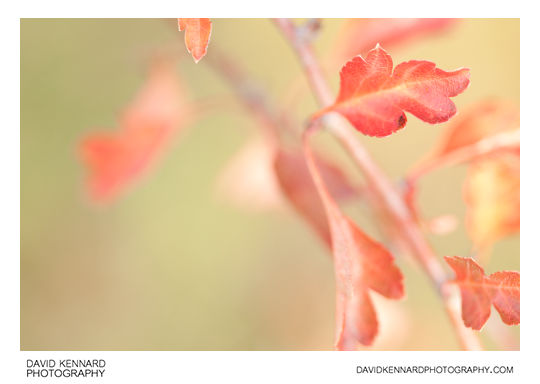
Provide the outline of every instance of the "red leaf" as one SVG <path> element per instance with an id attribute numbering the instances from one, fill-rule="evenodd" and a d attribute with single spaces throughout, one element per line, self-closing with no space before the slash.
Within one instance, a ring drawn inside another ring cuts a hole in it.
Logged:
<path id="1" fill-rule="evenodd" d="M 374 290 L 384 296 L 395 299 L 401 298 L 404 294 L 402 273 L 393 263 L 393 256 L 380 244 L 362 232 L 348 217 L 343 214 L 330 193 L 316 163 L 306 138 L 304 146 L 308 167 L 324 207 L 329 226 L 334 262 L 336 282 L 336 348 L 342 350 L 353 350 L 357 348 L 357 343 L 371 346 L 378 331 L 378 323 L 375 310 L 369 294 L 370 289 Z"/>
<path id="2" fill-rule="evenodd" d="M 310 174 L 304 157 L 301 152 L 281 148 L 276 151 L 274 159 L 274 170 L 280 187 L 284 195 L 294 207 L 306 220 L 313 228 L 327 245 L 330 246 L 330 236 L 328 224 L 325 211 Z M 316 161 L 323 178 L 336 198 L 343 199 L 357 195 L 358 191 L 353 187 L 343 172 L 334 165 L 321 157 L 317 156 Z"/>
<path id="3" fill-rule="evenodd" d="M 469 171 L 465 187 L 465 198 L 468 204 L 468 227 L 475 243 L 481 247 L 487 245 L 496 238 L 519 229 L 519 109 L 508 103 L 494 100 L 488 100 L 471 107 L 447 125 L 441 138 L 432 152 L 421 161 L 409 172 L 407 188 L 410 206 L 415 206 L 415 200 L 412 194 L 416 189 L 416 183 L 419 178 L 435 169 L 467 162 L 474 162 Z M 496 155 L 510 158 L 515 156 L 517 165 L 509 168 L 515 172 L 499 172 L 496 168 L 505 169 L 504 165 L 496 166 L 499 161 L 477 163 L 481 160 L 494 159 Z M 509 173 L 509 177 L 502 176 L 505 173 Z M 503 182 L 498 182 L 499 177 Z M 495 192 L 501 189 L 501 193 Z M 503 223 L 509 221 L 509 225 Z"/>
<path id="4" fill-rule="evenodd" d="M 461 163 L 475 161 L 479 159 L 502 153 L 513 153 L 519 155 L 520 148 L 519 133 L 520 124 L 519 109 L 508 103 L 492 100 L 480 103 L 470 108 L 462 115 L 456 118 L 452 123 L 448 124 L 441 138 L 432 152 L 416 165 L 409 173 L 409 182 L 413 183 L 419 178 L 427 173 L 443 166 L 455 165 Z"/>
<path id="5" fill-rule="evenodd" d="M 338 45 L 341 49 L 342 57 L 351 57 L 352 55 L 363 54 L 378 43 L 386 47 L 394 46 L 416 37 L 427 35 L 443 31 L 455 23 L 456 19 L 438 18 L 373 18 L 369 19 L 351 19 L 346 24 Z"/>
<path id="6" fill-rule="evenodd" d="M 497 272 L 489 276 L 485 276 L 484 270 L 471 258 L 455 257 L 445 257 L 446 262 L 450 265 L 456 274 L 456 278 L 454 282 L 459 286 L 462 298 L 462 316 L 465 326 L 469 327 L 476 330 L 480 330 L 490 316 L 491 308 L 491 303 L 499 313 L 503 321 L 507 324 L 514 325 L 520 323 L 520 273 L 508 271 Z"/>
<path id="7" fill-rule="evenodd" d="M 209 18 L 178 18 L 178 25 L 179 31 L 185 30 L 185 44 L 189 52 L 197 64 L 206 54 L 210 38 L 212 26 Z"/>
<path id="8" fill-rule="evenodd" d="M 464 187 L 464 198 L 467 205 L 466 223 L 468 231 L 477 248 L 484 249 L 496 240 L 519 231 L 520 227 L 520 156 L 511 152 L 476 161 L 469 168 Z"/>
<path id="9" fill-rule="evenodd" d="M 499 313 L 503 322 L 510 325 L 515 325 L 520 323 L 520 274 L 516 272 L 506 272 L 497 272 L 491 275 L 490 276 L 493 305 Z"/>
<path id="10" fill-rule="evenodd" d="M 82 159 L 88 169 L 88 186 L 92 197 L 96 200 L 101 201 L 110 200 L 124 190 L 126 186 L 138 179 L 156 158 L 179 127 L 182 120 L 182 114 L 180 109 L 182 102 L 182 95 L 174 69 L 168 64 L 160 63 L 152 68 L 148 79 L 133 102 L 128 107 L 121 117 L 119 129 L 114 132 L 92 133 L 81 142 L 80 151 Z"/>
<path id="11" fill-rule="evenodd" d="M 465 326 L 478 330 L 480 330 L 489 317 L 491 310 L 491 301 L 490 292 L 484 284 L 485 275 L 483 270 L 472 258 L 450 257 L 445 257 L 446 262 L 452 267 L 456 274 L 455 282 L 459 285 L 462 298 L 462 316 Z"/>
<path id="12" fill-rule="evenodd" d="M 399 64 L 394 70 L 392 58 L 379 45 L 368 53 L 365 60 L 360 56 L 355 57 L 342 68 L 340 75 L 341 81 L 339 94 L 334 104 L 317 113 L 314 118 L 328 112 L 337 112 L 345 116 L 357 130 L 367 135 L 381 137 L 389 135 L 405 126 L 407 119 L 404 112 L 409 112 L 426 122 L 434 124 L 446 121 L 456 113 L 456 108 L 450 97 L 456 96 L 465 90 L 469 83 L 469 70 L 464 68 L 451 72 L 446 72 L 436 67 L 434 63 L 427 61 L 410 61 Z"/>
<path id="13" fill-rule="evenodd" d="M 494 100 L 484 101 L 467 109 L 463 114 L 459 116 L 448 126 L 440 140 L 433 155 L 439 157 L 446 155 L 461 148 L 475 144 L 481 140 L 499 133 L 516 130 L 520 129 L 520 120 L 519 109 L 512 104 Z"/>

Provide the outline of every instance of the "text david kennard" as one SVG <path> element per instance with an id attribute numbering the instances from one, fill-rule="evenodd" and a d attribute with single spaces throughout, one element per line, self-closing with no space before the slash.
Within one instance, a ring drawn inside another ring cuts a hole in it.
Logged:
<path id="1" fill-rule="evenodd" d="M 27 359 L 26 367 L 27 371 L 26 376 L 29 377 L 78 377 L 104 377 L 106 362 L 102 359 L 85 360 L 81 359 L 53 359 L 39 360 Z"/>

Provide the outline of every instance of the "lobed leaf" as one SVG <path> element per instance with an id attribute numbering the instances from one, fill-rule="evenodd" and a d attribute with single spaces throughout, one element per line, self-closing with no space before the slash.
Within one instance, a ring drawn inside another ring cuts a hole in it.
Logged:
<path id="1" fill-rule="evenodd" d="M 436 67 L 434 63 L 427 61 L 409 61 L 400 64 L 393 69 L 393 62 L 390 56 L 378 45 L 367 54 L 366 60 L 359 55 L 344 65 L 340 74 L 340 91 L 334 104 L 317 113 L 314 118 L 328 112 L 338 112 L 347 118 L 355 128 L 366 135 L 381 137 L 386 136 L 404 127 L 407 121 L 405 111 L 409 112 L 424 121 L 433 124 L 446 121 L 456 114 L 456 108 L 450 97 L 456 96 L 465 90 L 469 84 L 469 70 L 464 68 L 451 72 L 446 72 Z"/>
<path id="2" fill-rule="evenodd" d="M 485 276 L 484 271 L 472 258 L 450 257 L 445 257 L 446 262 L 450 265 L 456 274 L 455 282 L 459 285 L 462 299 L 462 316 L 465 326 L 477 330 L 481 329 L 489 317 L 491 310 L 491 298 L 489 289 L 484 283 Z"/>
<path id="3" fill-rule="evenodd" d="M 487 100 L 473 106 L 447 125 L 433 151 L 409 171 L 405 192 L 410 206 L 416 207 L 415 195 L 418 179 L 429 172 L 444 166 L 455 165 L 468 162 L 472 163 L 465 186 L 465 197 L 469 206 L 468 223 L 469 231 L 478 247 L 483 247 L 506 232 L 511 233 L 514 229 L 497 229 L 506 219 L 501 220 L 500 217 L 510 217 L 519 212 L 519 109 L 512 104 L 496 100 Z M 496 165 L 499 161 L 478 162 L 481 160 L 496 159 L 498 155 L 501 159 L 515 157 L 518 161 L 514 172 L 510 172 L 511 177 L 505 177 L 495 170 L 505 168 Z M 519 230 L 519 216 L 509 220 L 516 223 Z M 499 173 L 504 178 L 500 186 L 497 181 Z M 517 187 L 504 187 L 515 183 L 517 180 Z M 498 207 L 497 201 L 504 203 Z M 517 207 L 510 207 L 517 202 Z M 509 225 L 515 228 L 515 223 Z M 508 180 L 515 180 L 507 184 Z M 502 193 L 495 192 L 500 189 Z M 509 199 L 503 198 L 508 195 Z"/>
<path id="4" fill-rule="evenodd" d="M 388 298 L 398 299 L 404 296 L 403 279 L 401 272 L 394 263 L 393 257 L 387 249 L 381 244 L 372 239 L 359 229 L 354 222 L 344 215 L 328 189 L 305 137 L 304 147 L 308 168 L 323 205 L 329 225 L 332 250 L 334 258 L 334 264 L 336 283 L 336 348 L 340 350 L 355 350 L 358 342 L 365 345 L 371 345 L 378 332 L 378 323 L 375 309 L 371 300 L 369 290 L 373 290 Z"/>
<path id="5" fill-rule="evenodd" d="M 489 276 L 486 276 L 483 269 L 471 258 L 455 257 L 445 257 L 446 261 L 456 274 L 455 282 L 460 288 L 462 300 L 462 318 L 466 326 L 476 330 L 480 330 L 490 316 L 491 308 L 492 303 L 502 319 L 506 324 L 513 325 L 520 324 L 520 276 L 519 272 L 506 271 L 497 272 Z"/>
<path id="6" fill-rule="evenodd" d="M 484 139 L 495 135 L 499 133 L 519 130 L 520 126 L 520 118 L 519 109 L 510 103 L 497 100 L 488 100 L 475 104 L 469 108 L 448 125 L 437 144 L 432 157 L 442 157 L 462 148 L 470 146 L 479 142 Z"/>
<path id="7" fill-rule="evenodd" d="M 493 304 L 497 311 L 498 311 L 503 322 L 509 325 L 515 325 L 520 323 L 520 274 L 516 272 L 497 272 L 489 276 L 489 279 L 491 283 L 491 291 Z"/>

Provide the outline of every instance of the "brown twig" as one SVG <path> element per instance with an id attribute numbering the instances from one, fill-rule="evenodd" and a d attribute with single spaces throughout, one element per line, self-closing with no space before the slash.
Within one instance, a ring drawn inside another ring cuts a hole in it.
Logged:
<path id="1" fill-rule="evenodd" d="M 442 298 L 445 308 L 462 347 L 467 350 L 482 350 L 481 345 L 476 334 L 464 326 L 460 316 L 459 299 L 459 292 L 451 285 L 446 284 L 447 276 L 441 264 L 423 235 L 405 201 L 394 185 L 374 161 L 358 140 L 355 134 L 345 120 L 335 115 L 328 115 L 323 118 L 329 130 L 349 153 L 365 176 L 366 180 L 380 200 L 382 205 L 399 229 L 406 244 L 428 275 Z M 316 97 L 322 108 L 326 107 L 332 103 L 333 99 L 332 93 L 323 75 L 318 62 L 309 43 L 297 35 L 295 26 L 290 19 L 276 19 L 275 22 L 295 51 L 301 63 Z"/>

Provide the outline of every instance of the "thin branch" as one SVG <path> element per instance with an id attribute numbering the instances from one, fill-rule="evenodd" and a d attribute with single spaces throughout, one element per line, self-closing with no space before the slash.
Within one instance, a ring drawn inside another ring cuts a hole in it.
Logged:
<path id="1" fill-rule="evenodd" d="M 205 58 L 204 62 L 211 66 L 228 84 L 233 90 L 238 100 L 262 123 L 262 127 L 265 131 L 269 139 L 274 143 L 280 141 L 280 135 L 287 133 L 296 134 L 290 122 L 289 116 L 284 114 L 280 111 L 271 103 L 263 89 L 249 77 L 245 75 L 244 71 L 231 59 L 214 44 L 213 48 L 208 53 Z"/>
<path id="2" fill-rule="evenodd" d="M 380 200 L 382 205 L 399 229 L 408 247 L 426 272 L 442 298 L 445 308 L 462 347 L 467 350 L 481 350 L 482 348 L 476 334 L 464 326 L 461 318 L 459 305 L 460 299 L 458 290 L 452 285 L 447 284 L 447 276 L 441 264 L 423 235 L 407 205 L 403 198 L 391 181 L 383 172 L 358 140 L 355 134 L 345 120 L 334 114 L 330 114 L 324 118 L 329 130 L 349 153 L 365 176 L 366 180 Z M 276 19 L 275 22 L 294 49 L 301 63 L 320 106 L 324 108 L 332 103 L 333 99 L 331 90 L 323 75 L 318 62 L 309 43 L 300 38 L 292 21 L 288 19 Z"/>

